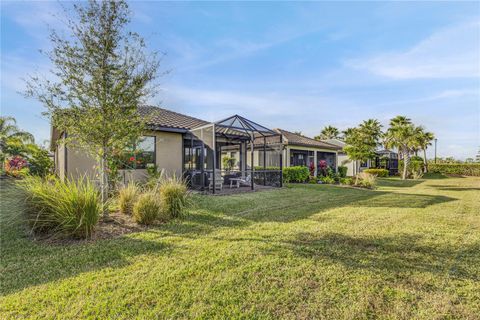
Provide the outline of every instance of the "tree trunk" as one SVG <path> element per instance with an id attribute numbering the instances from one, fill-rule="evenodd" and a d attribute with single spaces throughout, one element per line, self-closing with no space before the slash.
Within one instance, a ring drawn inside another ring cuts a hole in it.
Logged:
<path id="1" fill-rule="evenodd" d="M 423 148 L 424 158 L 424 168 L 423 172 L 426 173 L 428 172 L 428 166 L 426 154 L 426 148 Z"/>
<path id="2" fill-rule="evenodd" d="M 107 157 L 106 152 L 106 148 L 103 148 L 102 152 L 102 156 L 100 166 L 100 177 L 101 199 L 101 208 L 104 220 L 107 220 L 109 216 L 108 208 L 107 204 L 108 196 L 108 184 L 106 172 L 107 167 L 107 163 L 106 159 Z"/>
<path id="3" fill-rule="evenodd" d="M 410 160 L 410 155 L 408 151 L 406 152 L 404 152 L 404 165 L 403 169 L 402 180 L 408 179 L 407 178 L 408 172 L 408 168 Z"/>

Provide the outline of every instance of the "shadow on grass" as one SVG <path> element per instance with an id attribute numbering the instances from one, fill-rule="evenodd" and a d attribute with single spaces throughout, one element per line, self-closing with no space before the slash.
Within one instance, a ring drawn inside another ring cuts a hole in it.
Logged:
<path id="1" fill-rule="evenodd" d="M 13 184 L 1 184 L 0 189 L 0 232 L 0 297 L 26 288 L 74 276 L 86 272 L 108 268 L 119 268 L 127 266 L 134 261 L 134 257 L 143 254 L 165 254 L 171 250 L 171 245 L 161 242 L 157 235 L 146 232 L 142 233 L 142 240 L 135 236 L 123 237 L 107 240 L 98 240 L 94 242 L 78 242 L 66 245 L 50 244 L 30 239 L 21 219 L 23 204 L 16 195 L 17 191 Z"/>
<path id="2" fill-rule="evenodd" d="M 436 185 L 429 185 L 429 187 L 431 187 L 435 188 L 439 190 L 450 191 L 476 191 L 480 190 L 480 187 L 456 187 L 452 186 Z"/>
<path id="3" fill-rule="evenodd" d="M 480 280 L 480 275 L 469 266 L 480 264 L 480 256 L 478 252 L 480 248 L 480 241 L 468 246 L 457 247 L 448 245 L 440 245 L 436 243 L 431 245 L 423 244 L 421 236 L 405 235 L 378 238 L 356 237 L 333 233 L 321 235 L 307 233 L 301 233 L 293 240 L 281 243 L 278 250 L 289 249 L 300 257 L 311 259 L 326 260 L 336 263 L 340 263 L 350 269 L 366 269 L 387 276 L 394 274 L 404 274 L 408 275 L 414 272 L 420 272 L 440 274 L 450 278 L 471 280 L 475 281 Z"/>
<path id="4" fill-rule="evenodd" d="M 423 175 L 423 179 L 433 179 L 431 180 L 438 179 L 448 179 L 449 177 L 443 174 L 439 173 L 427 173 Z"/>
<path id="5" fill-rule="evenodd" d="M 253 204 L 251 208 L 242 211 L 226 212 L 225 215 L 232 215 L 256 222 L 290 222 L 307 218 L 311 216 L 331 209 L 344 207 L 348 206 L 353 207 L 370 207 L 374 208 L 378 207 L 395 208 L 424 208 L 434 205 L 456 200 L 458 199 L 440 195 L 431 195 L 415 194 L 395 193 L 382 191 L 362 190 L 328 186 L 312 186 L 318 190 L 310 190 L 310 192 L 306 192 L 299 189 L 293 189 L 291 193 L 277 198 L 276 201 L 264 201 L 257 204 Z"/>
<path id="6" fill-rule="evenodd" d="M 88 272 L 105 268 L 119 268 L 127 266 L 133 261 L 133 257 L 144 254 L 164 254 L 171 250 L 171 246 L 160 242 L 123 237 L 115 239 L 77 245 L 47 245 L 43 243 L 34 243 L 28 240 L 15 243 L 2 249 L 2 271 L 0 275 L 0 295 L 6 295 L 28 287 L 38 285 Z"/>
<path id="7" fill-rule="evenodd" d="M 259 222 L 290 222 L 304 219 L 327 210 L 346 206 L 412 208 L 424 208 L 431 205 L 456 200 L 445 196 L 420 195 L 356 189 L 319 185 L 304 185 L 292 188 L 233 196 L 219 197 L 197 197 L 198 202 L 192 213 L 183 220 L 173 222 L 153 228 L 149 231 L 141 233 L 142 240 L 134 235 L 127 237 L 68 246 L 55 246 L 33 242 L 24 236 L 23 229 L 18 225 L 9 225 L 7 231 L 2 227 L 1 243 L 2 249 L 1 253 L 0 294 L 8 294 L 28 287 L 74 276 L 81 273 L 106 268 L 121 268 L 133 262 L 135 256 L 145 254 L 164 255 L 174 248 L 160 241 L 165 233 L 188 238 L 195 238 L 226 228 L 238 229 Z M 2 200 L 2 218 L 22 210 L 22 206 L 14 197 L 14 190 L 2 190 L 2 199 L 11 199 L 9 206 Z M 311 246 L 314 253 L 317 243 L 314 239 Z M 334 239 L 319 239 L 320 243 Z M 295 248 L 298 241 L 289 244 Z"/>
<path id="8" fill-rule="evenodd" d="M 187 238 L 195 238 L 217 231 L 221 228 L 236 228 L 246 226 L 250 224 L 248 221 L 233 217 L 224 215 L 220 213 L 209 213 L 202 210 L 197 210 L 182 220 L 178 220 L 171 223 L 159 226 L 153 229 L 160 232 L 165 231 L 169 233 L 169 234 L 181 236 Z"/>

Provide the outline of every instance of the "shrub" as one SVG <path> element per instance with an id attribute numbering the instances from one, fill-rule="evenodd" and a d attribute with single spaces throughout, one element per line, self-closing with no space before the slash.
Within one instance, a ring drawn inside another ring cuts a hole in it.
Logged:
<path id="1" fill-rule="evenodd" d="M 182 180 L 173 176 L 172 178 L 166 178 L 161 184 L 159 190 L 163 213 L 165 214 L 166 218 L 176 218 L 184 216 L 186 212 L 186 209 L 189 204 L 189 195 L 188 189 L 186 183 Z"/>
<path id="2" fill-rule="evenodd" d="M 328 175 L 327 169 L 329 168 L 326 160 L 322 160 L 318 161 L 318 172 L 317 174 L 321 176 L 324 176 Z"/>
<path id="3" fill-rule="evenodd" d="M 118 195 L 120 210 L 121 213 L 128 215 L 132 215 L 133 213 L 133 207 L 136 200 L 139 194 L 139 189 L 137 185 L 133 183 L 129 183 L 128 185 L 119 190 L 119 195 Z"/>
<path id="4" fill-rule="evenodd" d="M 152 191 L 148 191 L 148 192 L 141 194 L 138 198 L 133 207 L 133 217 L 136 222 L 140 224 L 148 225 L 153 223 L 156 219 L 160 217 L 162 213 L 161 210 L 161 204 L 159 199 L 158 194 Z"/>
<path id="5" fill-rule="evenodd" d="M 476 176 L 480 176 L 480 163 L 448 164 L 439 164 L 429 163 L 428 168 L 429 172 L 434 173 L 446 174 L 453 175 Z"/>
<path id="6" fill-rule="evenodd" d="M 417 156 L 413 156 L 410 160 L 409 165 L 407 169 L 407 178 L 410 178 L 414 176 L 419 176 L 423 171 L 424 166 L 424 162 L 422 158 Z M 399 166 L 398 170 L 400 173 L 403 172 L 404 160 L 399 161 Z"/>
<path id="7" fill-rule="evenodd" d="M 312 162 L 310 162 L 309 166 L 309 170 L 310 176 L 314 176 L 315 174 L 315 164 Z"/>
<path id="8" fill-rule="evenodd" d="M 280 171 L 280 167 L 276 166 L 267 166 L 266 165 L 265 170 L 272 171 Z M 262 166 L 255 166 L 254 169 L 256 171 L 263 171 L 264 169 L 264 167 Z"/>
<path id="9" fill-rule="evenodd" d="M 372 189 L 376 186 L 376 176 L 372 174 L 365 172 L 358 173 L 355 180 L 354 185 L 360 187 Z"/>
<path id="10" fill-rule="evenodd" d="M 311 184 L 317 184 L 320 179 L 319 178 L 314 176 L 310 176 L 309 179 L 308 183 L 309 182 Z"/>
<path id="11" fill-rule="evenodd" d="M 344 177 L 346 178 L 341 178 L 339 179 L 339 183 L 343 185 L 352 185 L 354 181 L 352 180 L 354 179 L 348 178 Z"/>
<path id="12" fill-rule="evenodd" d="M 49 155 L 49 151 L 45 149 L 34 144 L 27 145 L 28 159 L 29 164 L 30 174 L 34 175 L 45 176 L 52 172 L 53 168 L 53 162 Z"/>
<path id="13" fill-rule="evenodd" d="M 387 177 L 389 176 L 389 172 L 387 169 L 383 169 L 369 168 L 371 169 L 367 169 L 363 170 L 363 172 L 368 173 L 374 175 L 378 177 Z"/>
<path id="14" fill-rule="evenodd" d="M 23 158 L 19 156 L 15 156 L 13 157 L 5 160 L 4 166 L 6 174 L 16 178 L 21 178 L 26 176 L 29 172 L 28 164 L 26 160 Z"/>
<path id="15" fill-rule="evenodd" d="M 416 171 L 412 172 L 412 176 L 411 174 L 412 179 L 416 179 L 414 180 L 421 179 L 423 176 L 423 172 L 421 171 Z"/>
<path id="16" fill-rule="evenodd" d="M 68 180 L 64 182 L 54 178 L 44 179 L 39 177 L 29 176 L 19 183 L 25 197 L 27 220 L 34 232 L 40 231 L 47 232 L 57 235 L 76 238 L 91 238 L 100 215 L 101 209 L 98 192 L 94 185 L 86 177 L 78 181 Z"/>
<path id="17" fill-rule="evenodd" d="M 340 177 L 341 178 L 345 178 L 347 174 L 348 168 L 345 166 L 339 166 L 338 169 L 338 173 Z"/>
<path id="18" fill-rule="evenodd" d="M 225 171 L 231 171 L 235 165 L 236 163 L 236 159 L 232 157 L 226 156 L 222 158 L 222 165 Z"/>
<path id="19" fill-rule="evenodd" d="M 291 182 L 299 182 L 301 183 L 306 181 L 309 177 L 309 170 L 307 167 L 303 166 L 295 166 L 291 167 L 287 167 L 283 169 L 283 176 L 284 182 L 288 183 Z"/>
<path id="20" fill-rule="evenodd" d="M 336 182 L 334 178 L 330 176 L 324 176 L 326 177 L 321 177 L 319 178 L 322 183 L 327 184 L 334 184 Z"/>

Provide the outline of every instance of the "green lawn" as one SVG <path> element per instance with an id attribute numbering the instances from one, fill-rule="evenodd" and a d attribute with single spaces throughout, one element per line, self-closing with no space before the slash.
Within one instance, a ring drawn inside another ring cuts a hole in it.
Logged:
<path id="1" fill-rule="evenodd" d="M 396 179 L 383 179 L 378 190 L 372 191 L 320 185 L 297 185 L 290 188 L 226 197 L 196 196 L 197 205 L 188 218 L 142 232 L 115 239 L 74 245 L 48 245 L 29 240 L 18 218 L 22 208 L 12 187 L 2 181 L 1 204 L 0 318 L 101 318 L 246 318 L 267 319 L 290 318 L 360 319 L 373 318 L 404 319 L 441 319 L 445 318 L 480 319 L 480 178 L 446 178 L 403 182 Z"/>

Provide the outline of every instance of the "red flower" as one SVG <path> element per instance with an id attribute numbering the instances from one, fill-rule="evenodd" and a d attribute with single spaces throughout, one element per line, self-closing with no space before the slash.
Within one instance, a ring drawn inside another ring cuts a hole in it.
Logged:
<path id="1" fill-rule="evenodd" d="M 135 157 L 131 156 L 129 159 L 129 161 L 133 162 L 134 160 L 135 162 Z"/>

